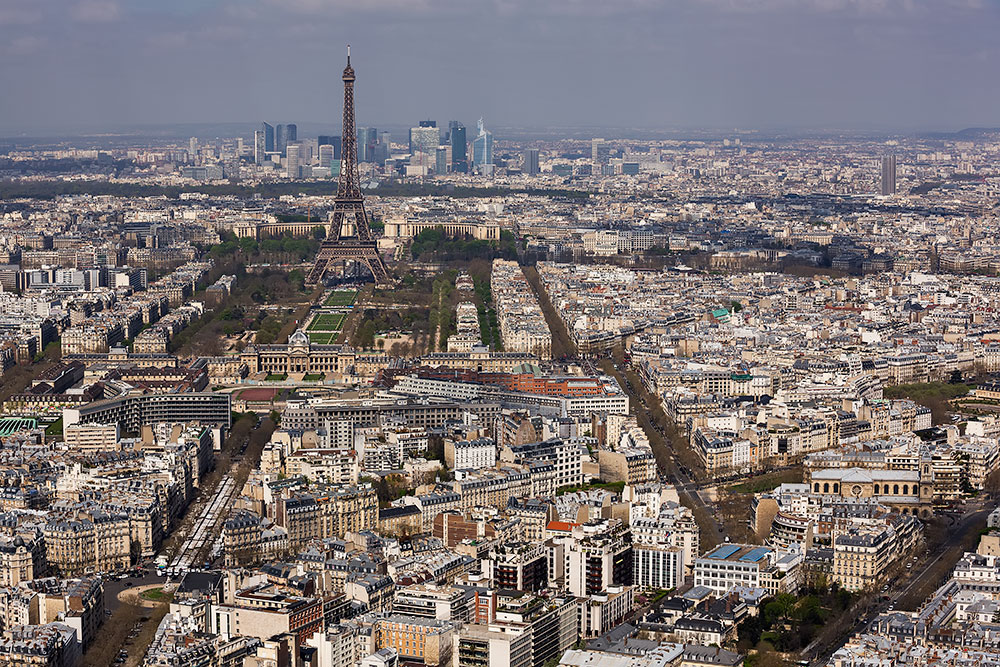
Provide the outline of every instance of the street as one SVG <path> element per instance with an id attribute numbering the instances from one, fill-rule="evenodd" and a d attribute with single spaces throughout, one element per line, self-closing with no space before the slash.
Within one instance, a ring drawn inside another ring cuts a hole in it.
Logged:
<path id="1" fill-rule="evenodd" d="M 944 518 L 949 524 L 946 539 L 933 550 L 919 552 L 914 566 L 890 582 L 890 589 L 884 596 L 864 611 L 842 639 L 829 646 L 821 647 L 818 639 L 803 650 L 802 655 L 810 660 L 811 665 L 825 665 L 833 653 L 848 638 L 867 631 L 879 615 L 891 610 L 906 611 L 916 611 L 950 574 L 961 555 L 969 550 L 974 550 L 978 541 L 980 523 L 984 523 L 987 516 L 996 505 L 994 501 L 971 500 L 959 518 L 945 514 Z"/>

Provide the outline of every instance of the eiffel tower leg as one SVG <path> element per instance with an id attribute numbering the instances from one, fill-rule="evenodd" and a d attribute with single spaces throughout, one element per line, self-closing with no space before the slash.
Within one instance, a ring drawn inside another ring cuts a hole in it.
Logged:
<path id="1" fill-rule="evenodd" d="M 329 259 L 319 254 L 316 259 L 314 265 L 306 279 L 306 285 L 317 285 L 323 278 L 328 269 Z"/>
<path id="2" fill-rule="evenodd" d="M 366 257 L 365 262 L 374 277 L 376 287 L 384 287 L 391 286 L 391 281 L 388 275 L 387 268 L 379 255 L 372 258 Z"/>

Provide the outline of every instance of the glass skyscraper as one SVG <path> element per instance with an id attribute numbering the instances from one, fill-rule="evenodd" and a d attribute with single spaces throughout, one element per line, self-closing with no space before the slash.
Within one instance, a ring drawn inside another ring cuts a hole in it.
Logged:
<path id="1" fill-rule="evenodd" d="M 468 173 L 466 126 L 456 121 L 451 121 L 449 128 L 449 136 L 452 153 L 452 171 L 459 173 Z"/>
<path id="2" fill-rule="evenodd" d="M 376 128 L 370 127 L 366 128 L 364 127 L 357 130 L 357 158 L 358 162 L 371 162 L 375 161 L 375 148 L 378 142 L 378 133 Z"/>
<path id="3" fill-rule="evenodd" d="M 286 154 L 288 139 L 287 130 L 286 126 L 282 124 L 278 124 L 275 129 L 274 148 L 275 151 L 280 153 L 284 157 Z"/>
<path id="4" fill-rule="evenodd" d="M 409 146 L 411 154 L 421 152 L 433 156 L 437 148 L 440 144 L 440 137 L 437 127 L 423 126 L 410 129 L 409 138 Z"/>
<path id="5" fill-rule="evenodd" d="M 488 172 L 492 170 L 493 162 L 493 134 L 485 129 L 483 118 L 480 118 L 477 123 L 478 134 L 473 143 L 473 166 L 477 171 L 484 172 Z"/>
<path id="6" fill-rule="evenodd" d="M 264 152 L 274 152 L 275 148 L 275 132 L 274 128 L 271 124 L 264 122 L 262 125 L 262 129 L 264 145 Z"/>

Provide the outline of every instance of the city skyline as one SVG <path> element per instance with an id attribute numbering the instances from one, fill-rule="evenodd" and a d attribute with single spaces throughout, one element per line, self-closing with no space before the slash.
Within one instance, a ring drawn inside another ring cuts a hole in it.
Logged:
<path id="1" fill-rule="evenodd" d="M 335 62 L 344 44 L 352 42 L 366 81 L 357 115 L 364 125 L 405 125 L 419 118 L 477 118 L 484 114 L 494 127 L 807 128 L 945 130 L 997 125 L 1000 91 L 985 85 L 999 58 L 993 35 L 1000 22 L 996 3 L 860 2 L 681 2 L 665 7 L 639 2 L 536 7 L 529 3 L 480 4 L 371 2 L 358 6 L 314 0 L 285 3 L 172 3 L 169 7 L 147 2 L 126 5 L 109 0 L 40 3 L 0 2 L 0 86 L 19 93 L 0 99 L 0 135 L 112 130 L 117 126 L 246 121 L 262 118 L 296 118 L 319 123 L 335 119 L 332 86 L 315 83 L 336 80 Z M 266 49 L 267 40 L 296 44 L 292 49 Z"/>

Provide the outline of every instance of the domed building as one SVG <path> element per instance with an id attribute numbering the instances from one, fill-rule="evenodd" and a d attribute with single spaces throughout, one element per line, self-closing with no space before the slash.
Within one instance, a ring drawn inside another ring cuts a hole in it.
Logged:
<path id="1" fill-rule="evenodd" d="M 300 329 L 290 336 L 287 344 L 250 345 L 239 354 L 239 361 L 245 364 L 249 373 L 286 374 L 325 374 L 328 379 L 336 375 L 348 375 L 371 378 L 381 370 L 390 366 L 394 358 L 386 353 L 359 351 L 347 345 L 339 344 L 315 344 L 310 341 L 308 333 Z M 480 372 L 495 372 L 510 373 L 516 367 L 527 362 L 537 363 L 537 356 L 518 352 L 495 352 L 482 345 L 468 352 L 432 353 L 420 358 L 422 364 L 432 367 L 445 366 L 452 368 L 474 369 Z"/>
<path id="2" fill-rule="evenodd" d="M 353 348 L 341 344 L 323 345 L 311 343 L 307 333 L 300 329 L 292 333 L 287 344 L 257 345 L 248 347 L 239 355 L 251 373 L 263 372 L 271 374 L 289 374 L 293 373 L 314 374 L 342 374 L 350 372 L 356 364 L 358 355 Z"/>
<path id="3" fill-rule="evenodd" d="M 933 480 L 929 463 L 923 462 L 918 470 L 896 469 L 830 468 L 809 471 L 807 482 L 814 493 L 825 497 L 829 496 L 843 498 L 872 499 L 907 514 L 924 517 L 930 516 L 933 497 Z"/>

